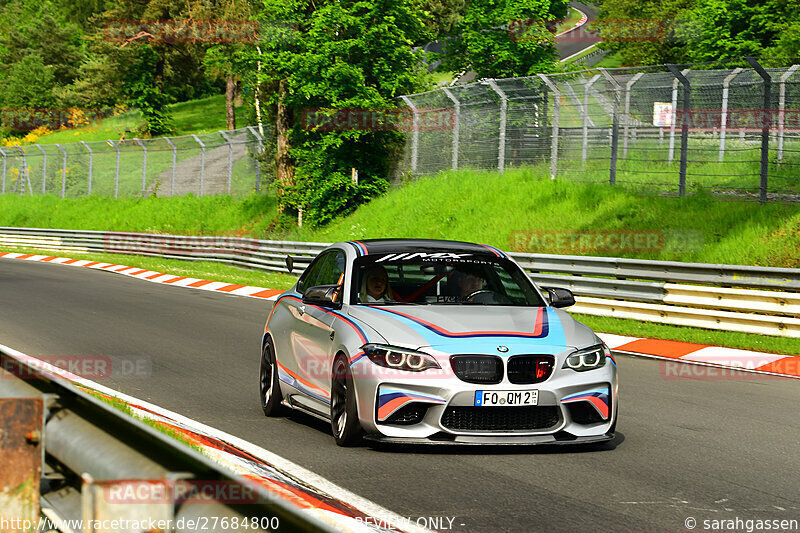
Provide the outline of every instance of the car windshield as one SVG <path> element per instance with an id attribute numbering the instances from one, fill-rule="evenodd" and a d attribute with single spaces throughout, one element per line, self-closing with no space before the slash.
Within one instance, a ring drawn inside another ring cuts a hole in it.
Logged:
<path id="1" fill-rule="evenodd" d="M 502 258 L 488 257 L 452 258 L 452 254 L 421 254 L 425 256 L 444 255 L 448 258 L 430 257 L 413 257 L 420 254 L 392 254 L 388 256 L 374 257 L 366 256 L 357 259 L 354 263 L 351 302 L 356 304 L 385 305 L 413 304 L 420 305 L 482 305 L 505 306 L 541 306 L 546 305 L 525 274 L 512 262 Z"/>

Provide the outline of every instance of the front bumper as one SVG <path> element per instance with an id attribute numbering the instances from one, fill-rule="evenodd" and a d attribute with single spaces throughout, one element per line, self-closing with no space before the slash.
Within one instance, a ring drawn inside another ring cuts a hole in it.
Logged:
<path id="1" fill-rule="evenodd" d="M 416 444 L 519 445 L 576 444 L 612 440 L 617 414 L 617 372 L 613 360 L 609 359 L 604 367 L 585 372 L 562 369 L 558 363 L 553 373 L 546 381 L 530 385 L 509 384 L 506 377 L 500 384 L 478 385 L 462 381 L 443 365 L 442 371 L 411 372 L 391 371 L 380 368 L 364 358 L 352 367 L 360 421 L 368 439 L 382 442 Z M 536 407 L 474 407 L 476 390 L 517 391 L 538 390 L 538 403 Z M 393 415 L 408 406 L 418 406 L 423 414 L 416 419 L 412 416 L 401 423 L 393 423 Z M 501 421 L 496 425 L 485 409 L 495 409 Z M 453 416 L 457 407 L 460 418 Z M 608 391 L 605 396 L 597 391 Z M 556 357 L 556 361 L 563 361 L 562 357 Z"/>

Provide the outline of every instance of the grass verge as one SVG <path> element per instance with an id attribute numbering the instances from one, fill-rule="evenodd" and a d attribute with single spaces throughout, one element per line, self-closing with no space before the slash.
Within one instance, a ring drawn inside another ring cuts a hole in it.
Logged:
<path id="1" fill-rule="evenodd" d="M 575 313 L 573 317 L 598 332 L 610 333 L 628 336 L 668 340 L 728 347 L 733 348 L 788 355 L 800 355 L 800 340 L 791 338 L 766 336 L 736 332 L 667 325 L 656 323 L 609 317 L 603 317 Z"/>

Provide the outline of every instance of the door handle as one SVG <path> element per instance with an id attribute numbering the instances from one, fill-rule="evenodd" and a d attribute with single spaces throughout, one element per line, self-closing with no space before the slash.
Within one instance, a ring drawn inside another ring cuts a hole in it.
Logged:
<path id="1" fill-rule="evenodd" d="M 305 313 L 305 306 L 300 306 L 298 309 L 299 314 L 302 315 Z"/>

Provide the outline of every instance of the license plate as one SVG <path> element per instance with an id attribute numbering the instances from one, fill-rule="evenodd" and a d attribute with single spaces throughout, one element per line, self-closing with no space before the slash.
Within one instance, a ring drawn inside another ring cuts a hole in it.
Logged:
<path id="1" fill-rule="evenodd" d="M 499 390 L 495 391 L 475 391 L 475 406 L 534 406 L 538 404 L 538 390 L 514 391 L 506 391 Z"/>

